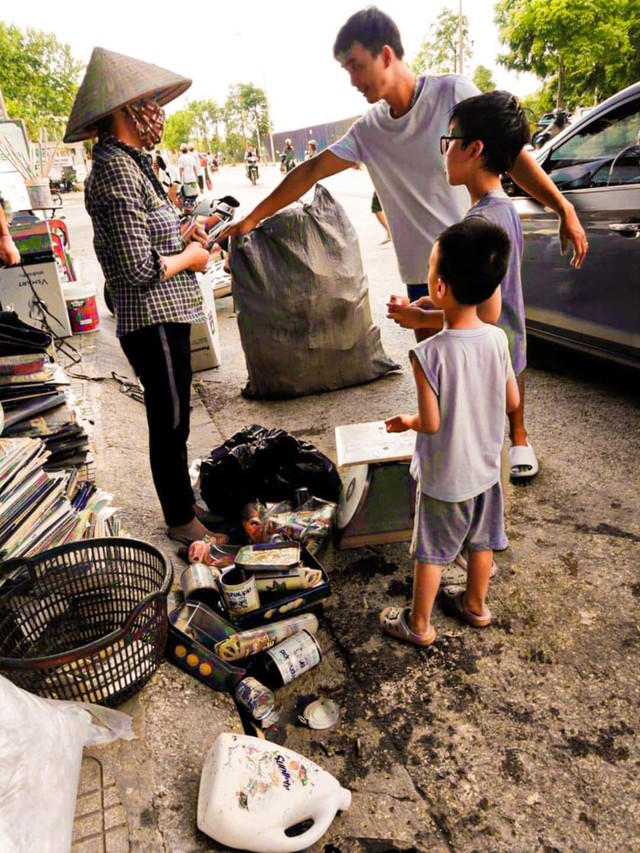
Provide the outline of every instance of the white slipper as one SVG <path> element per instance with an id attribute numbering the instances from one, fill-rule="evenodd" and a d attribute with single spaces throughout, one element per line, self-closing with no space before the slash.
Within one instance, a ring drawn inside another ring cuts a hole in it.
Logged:
<path id="1" fill-rule="evenodd" d="M 462 552 L 454 559 L 454 565 L 458 566 L 461 569 L 466 572 L 468 569 L 467 559 Z M 498 570 L 498 566 L 493 559 L 490 572 L 490 578 L 493 578 L 497 574 Z"/>
<path id="2" fill-rule="evenodd" d="M 512 446 L 509 451 L 508 458 L 510 475 L 513 480 L 517 480 L 530 478 L 536 475 L 539 470 L 539 464 L 535 453 L 528 441 L 526 446 Z M 518 468 L 527 470 L 513 470 Z"/>

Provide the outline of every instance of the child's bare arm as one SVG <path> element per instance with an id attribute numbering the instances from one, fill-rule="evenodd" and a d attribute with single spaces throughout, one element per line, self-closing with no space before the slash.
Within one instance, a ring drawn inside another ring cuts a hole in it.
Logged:
<path id="1" fill-rule="evenodd" d="M 404 328 L 410 328 L 414 329 L 423 328 L 428 328 L 437 331 L 443 329 L 443 311 L 435 309 L 425 309 L 416 305 L 415 303 L 407 306 L 397 306 L 390 302 L 387 306 L 388 310 L 387 318 L 391 319 L 396 323 Z"/>
<path id="2" fill-rule="evenodd" d="M 512 376 L 507 382 L 506 389 L 506 412 L 509 413 L 514 411 L 518 408 L 520 401 L 520 395 L 516 379 Z"/>
<path id="3" fill-rule="evenodd" d="M 501 286 L 498 286 L 490 298 L 478 306 L 477 313 L 480 320 L 485 323 L 493 325 L 497 325 L 502 309 Z"/>
<path id="4" fill-rule="evenodd" d="M 404 414 L 397 415 L 385 421 L 387 432 L 402 432 L 410 429 L 429 434 L 436 433 L 440 426 L 440 412 L 437 398 L 416 358 L 411 354 L 411 359 L 417 391 L 418 403 L 418 413 L 414 415 Z"/>

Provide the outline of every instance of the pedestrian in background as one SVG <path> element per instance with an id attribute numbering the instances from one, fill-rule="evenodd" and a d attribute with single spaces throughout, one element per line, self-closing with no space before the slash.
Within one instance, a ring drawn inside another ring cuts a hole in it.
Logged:
<path id="1" fill-rule="evenodd" d="M 178 159 L 178 165 L 182 187 L 182 194 L 184 198 L 193 198 L 198 196 L 198 189 L 197 174 L 193 157 L 189 152 L 187 143 L 183 143 L 180 147 L 180 155 Z"/>
<path id="2" fill-rule="evenodd" d="M 386 233 L 385 238 L 381 241 L 381 245 L 387 244 L 392 240 L 391 235 L 387 221 L 376 192 L 374 192 L 372 197 L 371 208 L 371 212 L 374 214 Z"/>
<path id="3" fill-rule="evenodd" d="M 85 203 L 94 228 L 94 247 L 116 310 L 116 333 L 123 351 L 144 386 L 151 470 L 170 538 L 187 543 L 210 534 L 196 516 L 195 501 L 188 470 L 187 441 L 189 435 L 191 370 L 190 326 L 205 319 L 195 271 L 205 271 L 210 254 L 197 240 L 185 245 L 181 235 L 178 212 L 172 207 L 153 169 L 149 152 L 160 142 L 164 125 L 163 105 L 181 95 L 192 82 L 160 67 L 95 47 L 74 103 L 64 139 L 66 143 L 99 137 L 93 149 L 93 167 L 86 184 Z M 195 235 L 204 242 L 206 234 Z"/>
<path id="4" fill-rule="evenodd" d="M 188 144 L 188 154 L 192 157 L 195 169 L 197 183 L 199 188 L 200 192 L 204 192 L 204 170 L 200 156 L 193 144 Z"/>

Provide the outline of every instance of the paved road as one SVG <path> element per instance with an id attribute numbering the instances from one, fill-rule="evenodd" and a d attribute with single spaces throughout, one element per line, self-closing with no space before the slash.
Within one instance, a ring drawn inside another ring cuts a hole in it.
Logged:
<path id="1" fill-rule="evenodd" d="M 410 649 L 380 636 L 376 614 L 386 602 L 402 603 L 410 594 L 411 566 L 404 544 L 325 553 L 333 591 L 320 637 L 325 656 L 318 670 L 281 692 L 286 707 L 281 735 L 288 745 L 322 764 L 354 792 L 353 806 L 312 850 L 368 851 L 392 849 L 482 851 L 640 851 L 637 768 L 638 664 L 638 503 L 639 413 L 631 375 L 553 350 L 537 348 L 528 375 L 527 419 L 542 471 L 529 486 L 508 489 L 510 545 L 490 593 L 496 624 L 482 633 L 462 627 L 438 613 L 439 641 L 431 650 Z M 231 702 L 165 663 L 149 685 L 126 706 L 135 719 L 138 742 L 96 750 L 126 816 L 120 831 L 135 850 L 193 851 L 219 849 L 193 828 L 201 759 L 219 730 L 240 730 Z M 191 452 L 201 456 L 240 427 L 255 422 L 295 432 L 335 457 L 334 426 L 341 423 L 375 420 L 413 406 L 413 384 L 408 370 L 360 387 L 283 402 L 248 401 L 239 395 L 247 375 L 230 297 L 217 302 L 223 352 L 221 367 L 197 376 Z M 170 552 L 148 473 L 143 408 L 120 393 L 115 381 L 87 382 L 95 410 L 99 481 L 114 492 L 130 532 Z M 388 354 L 406 366 L 410 336 L 383 318 L 386 297 L 400 288 L 392 247 L 378 245 L 383 233 L 369 210 L 371 188 L 365 173 L 348 172 L 325 183 L 344 205 L 360 237 L 364 265 L 369 276 L 372 310 Z M 75 340 L 84 355 L 83 372 L 98 378 L 127 369 L 113 336 L 114 321 L 103 312 L 100 333 Z M 295 724 L 295 702 L 311 694 L 332 695 L 344 711 L 339 725 L 326 732 L 311 732 Z M 225 167 L 215 179 L 215 191 L 235 193 L 245 209 L 279 179 L 276 170 L 264 170 L 260 183 L 252 188 L 240 168 Z M 84 260 L 85 277 L 99 279 L 86 219 L 76 200 L 69 200 L 66 211 L 75 250 Z"/>

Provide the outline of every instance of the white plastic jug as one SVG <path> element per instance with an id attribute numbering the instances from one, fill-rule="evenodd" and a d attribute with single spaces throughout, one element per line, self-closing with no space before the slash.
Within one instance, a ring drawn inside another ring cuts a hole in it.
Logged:
<path id="1" fill-rule="evenodd" d="M 197 827 L 220 844 L 256 853 L 288 853 L 305 849 L 319 840 L 329 827 L 338 810 L 346 811 L 351 803 L 351 792 L 341 787 L 333 776 L 305 757 L 291 750 L 251 736 L 225 733 L 219 735 L 205 759 L 200 785 L 197 814 Z M 289 836 L 284 831 L 306 820 L 313 820 L 313 825 L 301 835 Z"/>

